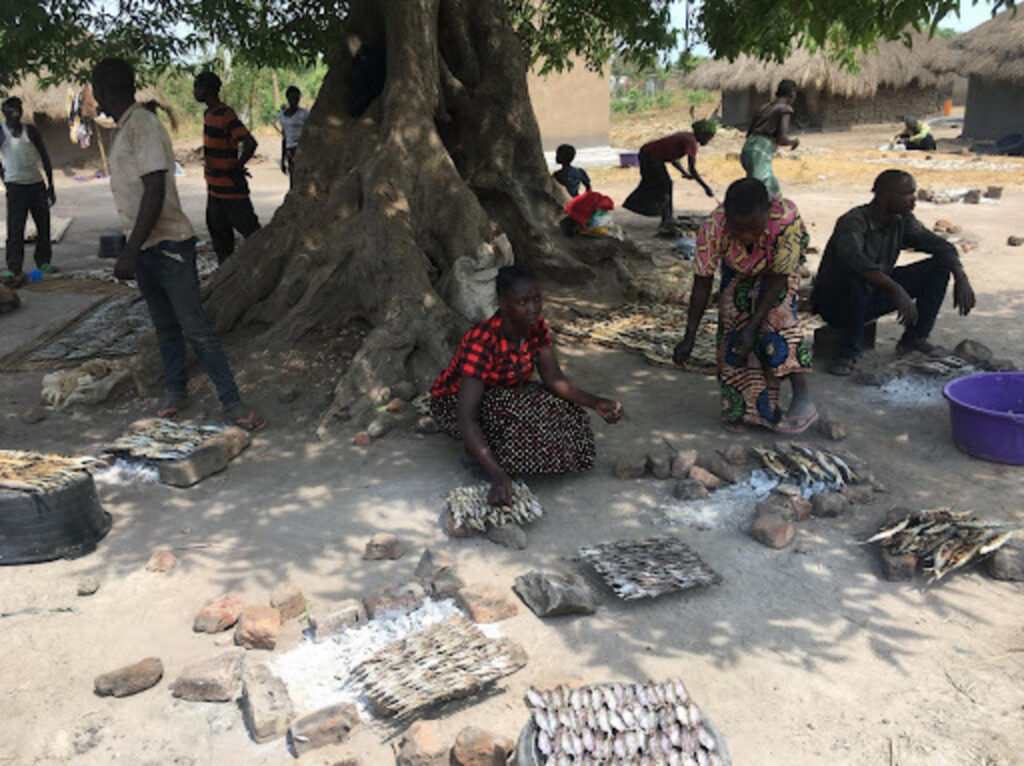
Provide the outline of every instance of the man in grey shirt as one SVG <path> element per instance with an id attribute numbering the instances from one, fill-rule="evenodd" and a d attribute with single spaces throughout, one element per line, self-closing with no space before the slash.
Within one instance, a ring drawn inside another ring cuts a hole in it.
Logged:
<path id="1" fill-rule="evenodd" d="M 975 305 L 975 295 L 953 244 L 926 229 L 912 214 L 916 198 L 916 182 L 908 172 L 897 170 L 885 170 L 876 178 L 873 187 L 874 197 L 870 203 L 854 208 L 839 218 L 827 245 L 816 277 L 812 301 L 816 313 L 841 332 L 843 337 L 839 353 L 829 369 L 832 374 L 847 375 L 852 373 L 860 353 L 865 323 L 895 311 L 905 328 L 896 348 L 898 355 L 917 351 L 928 353 L 934 349 L 927 341 L 944 300 L 950 276 L 954 278 L 954 304 L 962 315 L 967 315 Z M 932 256 L 907 266 L 896 267 L 896 262 L 902 249 L 924 252 Z"/>

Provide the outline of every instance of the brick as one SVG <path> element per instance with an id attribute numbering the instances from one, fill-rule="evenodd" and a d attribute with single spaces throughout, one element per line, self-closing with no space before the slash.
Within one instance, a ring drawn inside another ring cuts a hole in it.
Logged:
<path id="1" fill-rule="evenodd" d="M 190 701 L 215 702 L 226 702 L 236 699 L 241 693 L 243 652 L 237 649 L 228 651 L 214 657 L 193 664 L 185 668 L 171 685 L 171 691 L 174 697 Z"/>
<path id="2" fill-rule="evenodd" d="M 773 549 L 782 549 L 791 543 L 795 535 L 795 526 L 780 513 L 773 510 L 762 510 L 755 515 L 751 531 L 752 538 Z"/>
<path id="3" fill-rule="evenodd" d="M 270 606 L 256 605 L 248 605 L 244 609 L 236 627 L 235 638 L 235 643 L 248 649 L 263 649 L 272 650 L 276 645 L 281 623 L 279 610 Z"/>
<path id="4" fill-rule="evenodd" d="M 290 725 L 289 736 L 296 754 L 300 755 L 318 748 L 343 742 L 360 720 L 354 705 L 346 703 L 339 703 L 322 709 L 298 719 Z"/>
<path id="5" fill-rule="evenodd" d="M 715 475 L 698 465 L 694 465 L 690 470 L 688 475 L 689 479 L 696 481 L 703 485 L 707 490 L 712 491 L 718 489 L 721 485 L 721 480 Z"/>
<path id="6" fill-rule="evenodd" d="M 458 592 L 457 599 L 460 607 L 464 609 L 473 621 L 477 623 L 491 623 L 514 617 L 518 612 L 518 606 L 514 598 L 506 591 L 484 586 L 466 586 Z"/>
<path id="7" fill-rule="evenodd" d="M 449 757 L 449 749 L 436 722 L 420 720 L 414 723 L 401 735 L 396 747 L 396 766 L 448 766 L 450 762 Z"/>
<path id="8" fill-rule="evenodd" d="M 308 620 L 313 633 L 314 641 L 318 643 L 346 628 L 365 624 L 368 618 L 366 610 L 362 602 L 355 599 L 348 599 L 312 614 Z"/>
<path id="9" fill-rule="evenodd" d="M 284 683 L 263 663 L 255 662 L 246 662 L 243 676 L 243 690 L 241 704 L 243 719 L 252 739 L 260 744 L 286 735 L 294 715 L 293 705 Z"/>
<path id="10" fill-rule="evenodd" d="M 193 626 L 194 632 L 216 633 L 226 630 L 236 624 L 241 615 L 244 608 L 244 601 L 240 596 L 232 594 L 226 594 L 209 602 L 198 611 L 194 619 Z"/>
<path id="11" fill-rule="evenodd" d="M 849 510 L 850 504 L 847 498 L 842 494 L 838 492 L 825 492 L 816 494 L 811 497 L 812 510 L 812 514 L 817 517 L 836 517 L 844 514 Z"/>
<path id="12" fill-rule="evenodd" d="M 407 611 L 419 606 L 426 598 L 426 591 L 420 583 L 414 581 L 395 586 L 386 587 L 364 601 L 368 617 L 373 618 L 382 613 L 390 611 Z"/>
<path id="13" fill-rule="evenodd" d="M 281 623 L 300 615 L 306 610 L 306 600 L 301 590 L 289 581 L 278 585 L 271 594 L 270 601 L 270 606 L 278 610 L 280 614 Z"/>
<path id="14" fill-rule="evenodd" d="M 226 469 L 230 460 L 226 446 L 222 443 L 216 443 L 208 444 L 204 442 L 188 456 L 177 460 L 161 462 L 159 469 L 159 479 L 161 483 L 180 488 L 186 488 L 194 485 L 213 474 L 220 472 Z"/>
<path id="15" fill-rule="evenodd" d="M 460 731 L 451 752 L 452 763 L 456 766 L 504 766 L 509 756 L 514 749 L 514 743 L 506 737 L 498 737 L 480 728 L 469 726 Z"/>

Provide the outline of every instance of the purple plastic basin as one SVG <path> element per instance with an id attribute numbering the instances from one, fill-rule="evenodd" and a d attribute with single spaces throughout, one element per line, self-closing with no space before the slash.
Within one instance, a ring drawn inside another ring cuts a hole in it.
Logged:
<path id="1" fill-rule="evenodd" d="M 639 165 L 638 152 L 620 152 L 619 155 L 620 167 L 626 168 L 627 167 L 638 167 Z"/>
<path id="2" fill-rule="evenodd" d="M 1024 466 L 1024 372 L 1002 372 L 998 373 L 981 373 L 953 380 L 944 386 L 943 393 L 949 402 L 952 430 L 955 443 L 962 450 L 974 456 L 992 461 Z"/>

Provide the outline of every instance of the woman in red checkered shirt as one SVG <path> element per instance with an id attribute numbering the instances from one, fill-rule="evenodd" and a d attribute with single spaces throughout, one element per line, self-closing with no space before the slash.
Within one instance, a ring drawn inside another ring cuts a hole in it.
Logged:
<path id="1" fill-rule="evenodd" d="M 525 269 L 513 266 L 500 268 L 496 282 L 499 310 L 490 318 L 475 325 L 463 338 L 452 360 L 432 386 L 431 410 L 441 430 L 464 443 L 467 452 L 478 461 L 492 480 L 489 502 L 499 505 L 510 504 L 512 495 L 510 475 L 582 471 L 593 466 L 595 451 L 594 437 L 584 407 L 592 408 L 607 422 L 616 423 L 624 413 L 621 403 L 597 396 L 573 385 L 560 368 L 545 321 L 541 316 L 542 296 L 532 275 Z M 530 382 L 536 364 L 542 383 Z"/>

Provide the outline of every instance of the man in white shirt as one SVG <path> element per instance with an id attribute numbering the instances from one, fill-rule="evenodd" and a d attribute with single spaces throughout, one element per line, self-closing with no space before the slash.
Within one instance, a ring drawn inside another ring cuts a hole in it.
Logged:
<path id="1" fill-rule="evenodd" d="M 308 110 L 300 107 L 301 92 L 298 87 L 291 85 L 286 90 L 287 106 L 278 113 L 276 120 L 280 126 L 282 134 L 282 149 L 281 168 L 284 173 L 291 177 L 294 171 L 295 155 L 303 127 L 309 115 Z"/>
<path id="2" fill-rule="evenodd" d="M 130 63 L 110 57 L 97 64 L 92 75 L 93 91 L 101 109 L 117 121 L 118 127 L 109 156 L 112 193 L 127 236 L 125 248 L 115 265 L 115 276 L 122 279 L 136 279 L 155 326 L 169 400 L 156 414 L 173 419 L 186 404 L 187 376 L 184 342 L 186 338 L 215 387 L 225 413 L 233 423 L 248 430 L 260 430 L 267 422 L 243 404 L 225 353 L 202 308 L 196 265 L 196 238 L 191 223 L 182 211 L 173 172 L 175 162 L 169 135 L 155 113 L 135 101 L 135 73 Z"/>

